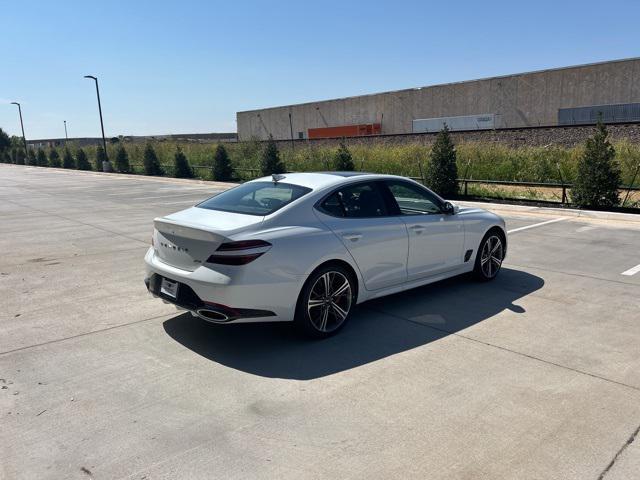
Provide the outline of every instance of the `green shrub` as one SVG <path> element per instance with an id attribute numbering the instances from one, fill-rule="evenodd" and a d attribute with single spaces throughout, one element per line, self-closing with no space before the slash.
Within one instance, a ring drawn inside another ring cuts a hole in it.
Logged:
<path id="1" fill-rule="evenodd" d="M 15 152 L 15 164 L 21 165 L 25 165 L 25 160 L 26 158 L 24 150 L 22 148 L 18 148 Z"/>
<path id="2" fill-rule="evenodd" d="M 265 176 L 273 174 L 285 173 L 285 169 L 280 157 L 276 143 L 271 135 L 262 153 L 260 165 L 262 174 Z"/>
<path id="3" fill-rule="evenodd" d="M 96 170 L 99 171 L 103 171 L 103 163 L 108 160 L 107 154 L 102 146 L 98 146 L 96 149 Z"/>
<path id="4" fill-rule="evenodd" d="M 621 183 L 620 168 L 615 158 L 615 150 L 608 139 L 608 133 L 605 126 L 600 121 L 593 136 L 586 141 L 584 153 L 578 163 L 576 176 L 571 193 L 572 200 L 576 205 L 584 207 L 609 207 L 618 205 L 620 201 L 618 189 Z"/>
<path id="5" fill-rule="evenodd" d="M 178 147 L 175 153 L 174 160 L 174 176 L 177 178 L 193 178 L 194 174 L 193 170 L 190 165 L 186 157 L 182 151 L 180 147 Z"/>
<path id="6" fill-rule="evenodd" d="M 432 149 L 430 161 L 426 173 L 426 183 L 433 191 L 446 198 L 454 196 L 458 194 L 457 172 L 456 153 L 455 148 L 451 140 L 448 128 L 445 123 L 444 127 L 438 134 Z"/>
<path id="7" fill-rule="evenodd" d="M 213 169 L 212 168 L 213 179 L 219 181 L 230 181 L 233 177 L 233 171 L 230 159 L 226 149 L 223 144 L 219 143 L 217 146 L 215 151 Z"/>
<path id="8" fill-rule="evenodd" d="M 147 175 L 153 175 L 162 176 L 164 172 L 161 166 L 155 151 L 152 145 L 149 143 L 145 146 L 143 162 L 144 168 L 144 173 Z"/>
<path id="9" fill-rule="evenodd" d="M 28 150 L 28 154 L 26 160 L 25 159 L 25 164 L 30 165 L 37 165 L 36 154 L 35 156 L 35 152 L 32 148 Z"/>
<path id="10" fill-rule="evenodd" d="M 55 148 L 52 148 L 49 153 L 49 166 L 57 168 L 61 167 L 61 163 L 59 154 Z"/>
<path id="11" fill-rule="evenodd" d="M 131 170 L 129 160 L 129 156 L 123 144 L 119 144 L 115 156 L 115 171 L 122 173 L 130 173 Z"/>
<path id="12" fill-rule="evenodd" d="M 36 165 L 38 166 L 45 167 L 49 165 L 46 154 L 43 149 L 39 148 L 36 155 Z"/>
<path id="13" fill-rule="evenodd" d="M 91 165 L 85 152 L 82 148 L 79 148 L 76 153 L 76 159 L 77 169 L 82 170 L 92 170 Z"/>
<path id="14" fill-rule="evenodd" d="M 71 153 L 68 148 L 67 149 L 66 147 L 63 155 L 62 164 L 63 168 L 70 169 L 72 169 L 76 167 L 74 159 Z"/>
<path id="15" fill-rule="evenodd" d="M 341 142 L 335 154 L 334 160 L 334 164 L 335 170 L 340 171 L 352 171 L 356 169 L 353 162 L 351 153 L 347 147 L 344 142 Z"/>

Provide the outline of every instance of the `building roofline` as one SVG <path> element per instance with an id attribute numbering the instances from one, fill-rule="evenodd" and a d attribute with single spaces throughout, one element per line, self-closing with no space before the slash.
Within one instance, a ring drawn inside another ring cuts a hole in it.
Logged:
<path id="1" fill-rule="evenodd" d="M 560 67 L 542 69 L 510 74 L 500 75 L 467 80 L 428 85 L 417 87 L 394 90 L 335 98 L 297 103 L 293 104 L 267 107 L 256 109 L 237 111 L 235 115 L 248 113 L 279 109 L 286 109 L 301 106 L 319 104 L 336 101 L 341 101 L 387 94 L 392 94 L 420 90 L 428 88 L 444 87 L 461 84 L 500 79 L 514 77 L 573 69 L 610 64 L 636 61 L 640 60 L 640 57 L 631 57 L 627 58 L 610 60 Z"/>

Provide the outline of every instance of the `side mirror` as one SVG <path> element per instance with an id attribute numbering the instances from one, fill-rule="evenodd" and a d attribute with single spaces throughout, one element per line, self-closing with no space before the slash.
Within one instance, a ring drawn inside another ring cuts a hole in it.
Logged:
<path id="1" fill-rule="evenodd" d="M 457 213 L 458 211 L 458 207 L 450 202 L 446 201 L 443 205 L 442 208 L 442 212 L 447 215 L 453 215 Z"/>

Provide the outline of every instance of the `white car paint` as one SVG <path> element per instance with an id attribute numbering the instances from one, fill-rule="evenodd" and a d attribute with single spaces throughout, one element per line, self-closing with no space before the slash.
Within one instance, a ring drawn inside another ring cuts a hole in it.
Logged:
<path id="1" fill-rule="evenodd" d="M 493 213 L 477 208 L 455 208 L 455 214 L 403 215 L 368 218 L 351 218 L 335 217 L 319 210 L 316 205 L 340 187 L 363 182 L 391 180 L 407 182 L 424 189 L 422 185 L 402 177 L 373 174 L 343 176 L 331 172 L 286 174 L 278 182 L 311 188 L 310 192 L 269 215 L 263 216 L 240 214 L 194 207 L 154 220 L 153 245 L 146 254 L 146 280 L 163 277 L 189 287 L 200 300 L 233 308 L 273 312 L 272 315 L 235 319 L 231 322 L 278 321 L 293 321 L 298 296 L 308 276 L 321 265 L 329 261 L 340 261 L 349 265 L 357 278 L 357 303 L 430 283 L 473 270 L 476 254 L 481 240 L 489 229 L 497 226 L 506 236 L 504 220 Z M 226 265 L 207 263 L 207 259 L 223 242 L 262 240 L 272 245 L 247 251 L 264 254 L 246 265 Z M 273 181 L 270 176 L 246 183 Z M 465 262 L 465 252 L 473 251 Z M 174 301 L 163 296 L 164 301 Z"/>

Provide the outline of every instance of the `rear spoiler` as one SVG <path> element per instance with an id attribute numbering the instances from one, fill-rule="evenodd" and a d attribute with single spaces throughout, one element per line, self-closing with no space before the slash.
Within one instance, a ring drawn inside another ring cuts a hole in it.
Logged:
<path id="1" fill-rule="evenodd" d="M 154 227 L 160 232 L 167 235 L 172 235 L 197 240 L 212 242 L 217 242 L 221 243 L 230 240 L 224 236 L 205 229 L 201 226 L 190 226 L 183 223 L 178 224 L 170 220 L 158 218 L 154 220 Z"/>

